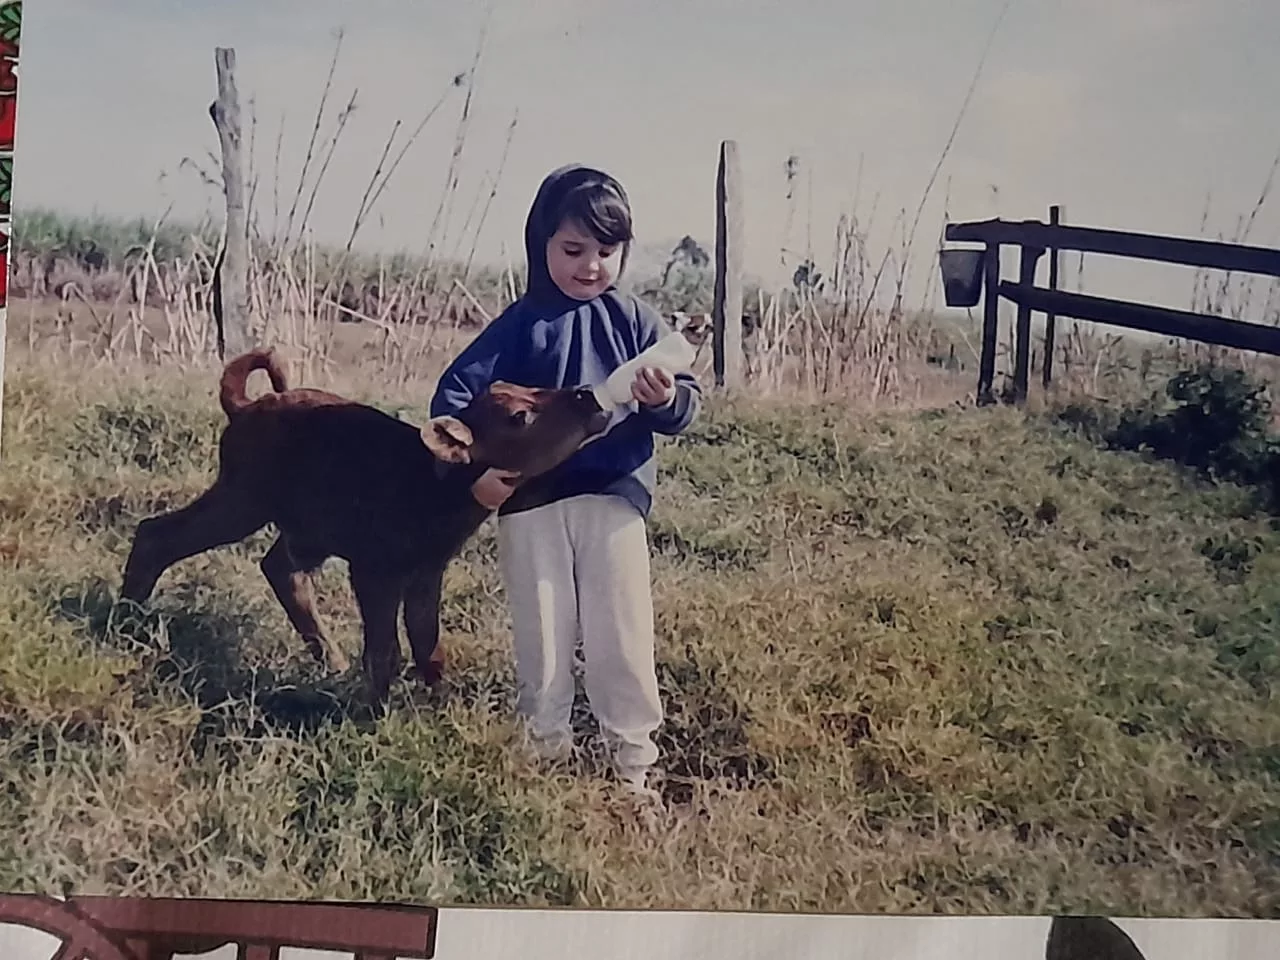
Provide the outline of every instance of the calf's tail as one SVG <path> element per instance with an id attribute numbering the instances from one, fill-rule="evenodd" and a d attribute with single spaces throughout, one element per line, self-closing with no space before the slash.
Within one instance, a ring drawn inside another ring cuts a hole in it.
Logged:
<path id="1" fill-rule="evenodd" d="M 285 373 L 278 358 L 271 349 L 256 349 L 234 359 L 226 365 L 220 381 L 219 402 L 228 419 L 232 419 L 252 403 L 247 395 L 246 388 L 248 378 L 255 370 L 263 370 L 267 372 L 274 392 L 284 392 L 287 388 Z"/>

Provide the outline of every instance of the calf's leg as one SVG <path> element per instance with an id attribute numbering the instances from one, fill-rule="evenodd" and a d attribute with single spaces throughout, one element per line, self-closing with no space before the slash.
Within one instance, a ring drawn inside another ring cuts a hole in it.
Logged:
<path id="1" fill-rule="evenodd" d="M 239 542 L 263 527 L 268 519 L 266 513 L 237 491 L 218 481 L 191 504 L 176 511 L 145 519 L 138 525 L 124 571 L 121 594 L 123 598 L 139 603 L 145 602 L 151 594 L 160 576 L 171 566 L 182 560 L 214 548 Z"/>
<path id="2" fill-rule="evenodd" d="M 398 672 L 401 664 L 397 629 L 399 609 L 403 591 L 403 581 L 399 578 L 366 570 L 353 565 L 351 569 L 351 581 L 363 623 L 363 640 L 362 663 L 371 701 L 374 705 L 382 704 L 388 696 L 392 680 Z"/>
<path id="3" fill-rule="evenodd" d="M 427 685 L 435 685 L 443 676 L 445 657 L 443 649 L 439 644 L 440 625 L 439 615 L 444 569 L 431 565 L 416 572 L 408 581 L 404 594 L 404 619 L 416 672 Z"/>
<path id="4" fill-rule="evenodd" d="M 318 559 L 295 547 L 288 538 L 281 535 L 260 561 L 260 567 L 293 626 L 302 637 L 313 657 L 334 672 L 341 673 L 349 669 L 350 663 L 343 651 L 328 637 L 315 606 L 314 590 L 310 574 L 323 563 L 323 558 Z"/>

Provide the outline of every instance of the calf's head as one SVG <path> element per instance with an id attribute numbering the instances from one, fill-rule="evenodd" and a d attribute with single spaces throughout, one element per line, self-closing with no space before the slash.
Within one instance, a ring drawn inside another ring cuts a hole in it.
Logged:
<path id="1" fill-rule="evenodd" d="M 600 407 L 590 388 L 566 389 L 530 388 L 497 381 L 458 415 L 433 417 L 421 430 L 423 442 L 437 458 L 447 463 L 480 465 L 519 473 L 525 478 L 544 473 L 564 462 L 588 440 L 605 430 L 610 415 Z"/>

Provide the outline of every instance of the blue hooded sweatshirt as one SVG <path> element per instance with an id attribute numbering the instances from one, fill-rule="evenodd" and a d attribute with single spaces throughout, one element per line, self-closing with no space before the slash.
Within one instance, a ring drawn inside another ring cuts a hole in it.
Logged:
<path id="1" fill-rule="evenodd" d="M 431 416 L 457 414 L 491 383 L 500 380 L 529 387 L 556 388 L 591 386 L 602 383 L 613 370 L 672 331 L 655 310 L 612 286 L 592 301 L 580 301 L 562 293 L 549 275 L 546 263 L 546 244 L 560 225 L 546 222 L 564 194 L 587 177 L 605 178 L 626 199 L 620 185 L 599 171 L 579 165 L 569 165 L 553 171 L 541 184 L 526 221 L 525 244 L 528 267 L 528 292 L 489 324 L 443 372 L 430 406 Z M 681 373 L 675 376 L 675 397 L 666 407 L 655 409 L 642 407 L 611 424 L 607 433 L 546 474 L 523 483 L 498 511 L 501 517 L 579 495 L 608 494 L 623 497 L 645 516 L 650 513 L 656 478 L 653 434 L 677 435 L 695 419 L 701 404 L 701 390 L 692 375 Z M 623 247 L 622 269 L 629 252 L 629 243 Z"/>

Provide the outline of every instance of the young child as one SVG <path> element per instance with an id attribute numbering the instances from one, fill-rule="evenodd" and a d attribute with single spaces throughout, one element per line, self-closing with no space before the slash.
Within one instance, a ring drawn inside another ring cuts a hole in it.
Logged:
<path id="1" fill-rule="evenodd" d="M 513 623 L 519 714 L 541 756 L 566 757 L 572 749 L 573 664 L 577 640 L 582 639 L 586 693 L 603 733 L 612 746 L 619 779 L 640 794 L 652 796 L 647 777 L 659 754 L 652 737 L 664 718 L 655 672 L 654 621 L 646 524 L 656 479 L 653 434 L 675 435 L 687 428 L 700 410 L 701 392 L 693 376 L 646 367 L 639 370 L 631 387 L 636 409 L 616 415 L 607 432 L 554 470 L 513 490 L 508 475 L 489 470 L 471 488 L 477 501 L 498 512 L 500 564 Z M 433 416 L 457 412 L 495 379 L 533 387 L 591 386 L 602 382 L 615 369 L 671 331 L 653 309 L 614 288 L 627 262 L 633 235 L 630 205 L 622 186 L 602 171 L 571 164 L 554 171 L 542 182 L 525 223 L 528 291 L 481 332 L 444 372 L 429 411 Z"/>

